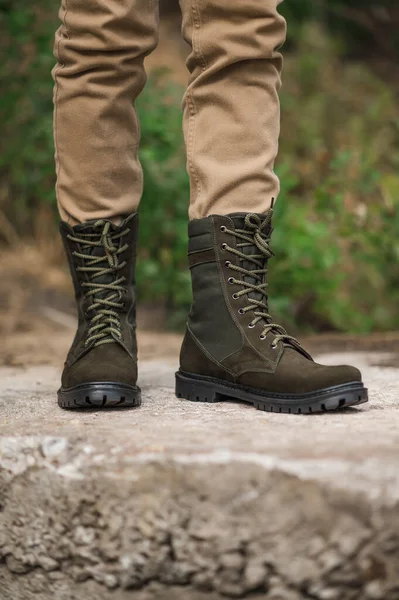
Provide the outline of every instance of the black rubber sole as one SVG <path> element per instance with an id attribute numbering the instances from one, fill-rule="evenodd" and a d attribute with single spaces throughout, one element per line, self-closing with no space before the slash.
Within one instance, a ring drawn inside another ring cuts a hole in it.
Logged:
<path id="1" fill-rule="evenodd" d="M 140 388 L 118 383 L 108 382 L 101 382 L 97 383 L 88 383 L 66 389 L 61 388 L 58 392 L 58 404 L 61 408 L 70 409 L 83 409 L 122 408 L 140 406 L 141 402 L 141 392 Z"/>
<path id="2" fill-rule="evenodd" d="M 368 401 L 368 392 L 361 382 L 356 382 L 339 385 L 323 389 L 316 392 L 304 394 L 290 394 L 284 395 L 273 393 L 269 393 L 231 383 L 227 383 L 217 379 L 192 375 L 178 371 L 176 375 L 176 397 L 192 401 L 201 402 L 215 402 L 233 400 L 238 400 L 253 404 L 257 409 L 269 412 L 303 414 L 318 413 L 361 404 Z"/>

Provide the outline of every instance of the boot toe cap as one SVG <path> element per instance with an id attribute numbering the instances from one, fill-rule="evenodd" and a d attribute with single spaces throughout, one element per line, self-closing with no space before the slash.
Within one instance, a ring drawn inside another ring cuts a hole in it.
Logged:
<path id="1" fill-rule="evenodd" d="M 308 394 L 346 384 L 355 383 L 360 383 L 362 380 L 361 373 L 357 368 L 349 366 L 324 366 L 309 362 L 308 368 L 300 370 L 298 369 L 293 370 L 289 369 L 275 374 L 254 372 L 247 372 L 239 378 L 239 383 L 249 386 L 253 388 L 278 394 L 289 394 L 295 395 Z"/>
<path id="2" fill-rule="evenodd" d="M 113 343 L 95 347 L 71 365 L 65 367 L 62 377 L 62 388 L 69 388 L 88 383 L 108 382 L 124 384 L 125 385 L 136 386 L 137 380 L 137 362 L 128 354 L 126 350 L 117 344 Z"/>
<path id="3" fill-rule="evenodd" d="M 362 378 L 361 372 L 355 367 L 347 365 L 333 366 L 316 365 L 319 367 L 315 381 L 316 387 L 320 389 L 321 386 L 327 388 L 350 383 L 361 382 Z"/>

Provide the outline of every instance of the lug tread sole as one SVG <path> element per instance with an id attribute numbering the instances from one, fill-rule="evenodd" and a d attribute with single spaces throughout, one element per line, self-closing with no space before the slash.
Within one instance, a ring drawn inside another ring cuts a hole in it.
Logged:
<path id="1" fill-rule="evenodd" d="M 68 409 L 80 409 L 93 410 L 113 408 L 124 408 L 141 406 L 141 392 L 140 388 L 112 382 L 95 382 L 80 385 L 66 389 L 61 388 L 58 392 L 58 404 L 61 408 Z"/>
<path id="2" fill-rule="evenodd" d="M 358 405 L 368 402 L 368 391 L 361 382 L 351 382 L 327 388 L 306 394 L 289 394 L 285 395 L 265 392 L 235 384 L 230 384 L 217 379 L 197 376 L 180 372 L 176 372 L 176 397 L 195 402 L 201 402 L 242 401 L 254 405 L 256 409 L 268 412 L 296 414 L 304 414 L 321 413 Z"/>

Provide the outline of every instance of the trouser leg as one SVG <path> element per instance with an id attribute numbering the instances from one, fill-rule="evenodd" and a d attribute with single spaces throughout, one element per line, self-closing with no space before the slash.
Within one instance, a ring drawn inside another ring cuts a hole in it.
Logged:
<path id="1" fill-rule="evenodd" d="M 277 196 L 279 187 L 278 180 L 274 172 L 274 163 L 278 148 L 280 112 L 278 95 L 282 62 L 278 49 L 285 40 L 286 28 L 285 20 L 276 10 L 282 0 L 250 0 L 231 2 L 224 0 L 180 0 L 183 16 L 183 34 L 191 49 L 187 64 L 190 74 L 189 84 L 184 101 L 184 129 L 191 188 L 190 218 L 201 218 L 213 213 L 225 214 L 237 211 L 264 212 L 270 206 L 271 198 Z"/>
<path id="2" fill-rule="evenodd" d="M 156 47 L 158 32 L 158 0 L 62 0 L 60 15 L 62 23 L 56 35 L 55 52 L 57 63 L 53 71 L 55 83 L 54 96 L 54 129 L 57 176 L 57 200 L 62 220 L 74 224 L 92 219 L 107 218 L 118 221 L 119 217 L 136 211 L 142 192 L 142 172 L 138 157 L 140 131 L 134 103 L 145 84 L 146 76 L 143 64 L 145 56 Z"/>

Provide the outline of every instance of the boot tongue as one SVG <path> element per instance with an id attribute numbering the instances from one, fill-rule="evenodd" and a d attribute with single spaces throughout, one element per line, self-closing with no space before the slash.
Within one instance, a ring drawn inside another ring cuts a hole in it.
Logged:
<path id="1" fill-rule="evenodd" d="M 249 236 L 253 237 L 254 231 L 253 229 L 248 229 L 245 225 L 245 219 L 248 213 L 237 213 L 229 215 L 232 220 L 236 229 L 245 230 Z M 254 242 L 253 244 L 238 248 L 242 252 L 247 255 L 258 255 L 262 254 Z M 252 261 L 241 260 L 240 264 L 244 269 L 251 270 L 257 269 L 257 266 Z M 251 291 L 247 297 L 260 301 L 264 301 L 265 297 L 260 293 Z M 243 276 L 242 279 L 247 282 L 256 285 L 260 284 L 259 280 L 254 277 L 248 276 Z M 271 231 L 271 225 L 267 229 L 265 228 L 264 232 L 267 236 Z M 257 214 L 261 221 L 265 220 L 265 215 L 261 214 Z M 237 239 L 237 244 L 240 244 L 244 240 Z"/>
<path id="2" fill-rule="evenodd" d="M 73 229 L 76 234 L 95 234 L 87 238 L 89 240 L 99 242 L 105 225 L 108 220 L 100 220 L 104 223 L 98 227 L 93 226 L 101 219 L 92 219 L 77 225 Z M 87 246 L 81 244 L 82 253 L 95 257 L 106 256 L 106 252 L 104 246 Z M 113 283 L 118 275 L 114 271 L 91 279 L 94 283 L 106 284 Z M 119 226 L 111 222 L 108 232 L 109 235 L 122 231 L 122 230 L 130 218 L 126 218 Z M 104 258 L 104 260 L 93 265 L 95 267 L 107 269 L 110 266 L 107 258 Z M 96 297 L 104 298 L 108 296 L 110 292 L 106 289 L 96 292 Z M 120 239 L 113 242 L 113 244 L 117 249 L 120 243 Z M 85 261 L 85 266 L 89 266 L 86 264 L 90 261 Z"/>

